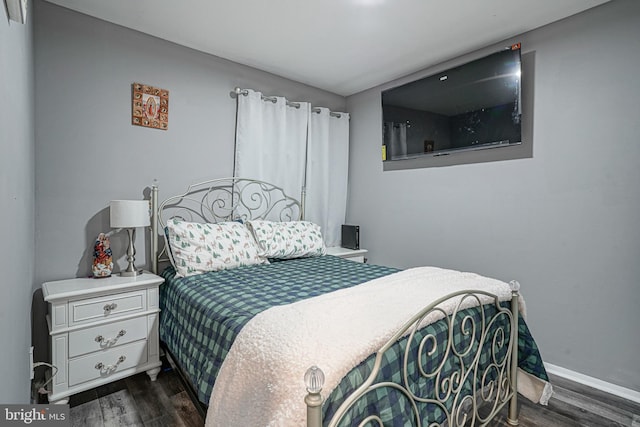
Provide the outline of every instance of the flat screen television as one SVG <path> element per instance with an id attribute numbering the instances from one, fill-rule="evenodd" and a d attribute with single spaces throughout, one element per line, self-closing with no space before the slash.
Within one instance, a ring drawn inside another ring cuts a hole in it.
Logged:
<path id="1" fill-rule="evenodd" d="M 383 132 L 383 160 L 392 161 L 418 157 L 447 155 L 462 151 L 502 147 L 521 143 L 521 66 L 520 43 L 511 47 L 470 62 L 382 92 Z"/>

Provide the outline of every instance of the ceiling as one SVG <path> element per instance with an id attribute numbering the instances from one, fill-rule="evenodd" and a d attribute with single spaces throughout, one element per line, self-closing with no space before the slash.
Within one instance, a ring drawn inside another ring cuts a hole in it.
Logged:
<path id="1" fill-rule="evenodd" d="M 332 92 L 340 95 L 347 96 L 478 49 L 591 8 L 610 0 L 305 0 L 47 0 L 52 3 L 182 45 Z"/>

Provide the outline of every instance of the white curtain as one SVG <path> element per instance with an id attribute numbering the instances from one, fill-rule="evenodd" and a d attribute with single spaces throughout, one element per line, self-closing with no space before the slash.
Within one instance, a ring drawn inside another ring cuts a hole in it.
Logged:
<path id="1" fill-rule="evenodd" d="M 341 242 L 341 225 L 345 223 L 346 211 L 348 175 L 349 140 L 349 115 L 345 113 L 333 114 L 326 108 L 315 108 L 310 118 L 307 164 L 305 215 L 307 219 L 320 225 L 327 246 L 339 246 Z"/>
<path id="2" fill-rule="evenodd" d="M 302 189 L 306 181 L 305 219 L 320 224 L 326 246 L 338 246 L 341 242 L 341 225 L 345 222 L 347 194 L 349 135 L 349 115 L 345 113 L 334 114 L 325 108 L 314 108 L 312 113 L 310 103 L 296 102 L 300 107 L 287 106 L 287 99 L 280 97 L 265 97 L 259 92 L 247 90 L 246 95 L 238 94 L 238 106 L 236 138 L 235 176 L 263 180 L 282 187 L 290 196 L 301 198 Z"/>
<path id="3" fill-rule="evenodd" d="M 236 134 L 235 175 L 239 177 L 262 180 L 282 187 L 287 194 L 299 199 L 304 185 L 305 161 L 310 104 L 305 102 L 297 102 L 295 106 L 288 106 L 285 97 L 269 97 L 263 100 L 260 92 L 249 90 L 247 95 L 238 95 L 238 108 Z"/>

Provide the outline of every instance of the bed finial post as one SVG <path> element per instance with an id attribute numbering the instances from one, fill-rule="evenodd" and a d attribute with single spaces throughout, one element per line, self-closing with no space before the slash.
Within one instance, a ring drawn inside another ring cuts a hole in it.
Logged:
<path id="1" fill-rule="evenodd" d="M 308 393 L 305 398 L 305 402 L 307 406 L 307 427 L 322 427 L 322 406 L 323 400 L 321 393 L 325 378 L 322 370 L 314 365 L 307 370 L 304 376 L 304 379 Z"/>
<path id="2" fill-rule="evenodd" d="M 513 317 L 511 329 L 511 340 L 512 346 L 510 374 L 511 387 L 513 395 L 510 400 L 508 417 L 507 418 L 508 425 L 518 425 L 519 423 L 518 419 L 517 396 L 518 395 L 517 388 L 518 353 L 518 336 L 519 314 L 519 295 L 520 285 L 518 281 L 513 280 L 509 283 L 512 291 L 511 310 Z"/>
<path id="3" fill-rule="evenodd" d="M 154 179 L 151 189 L 151 216 L 150 220 L 151 224 L 151 270 L 153 274 L 158 274 L 158 238 L 157 227 L 158 189 L 158 181 Z"/>
<path id="4" fill-rule="evenodd" d="M 300 208 L 300 220 L 305 220 L 305 215 L 306 195 L 306 186 L 303 185 L 301 192 L 301 196 L 300 203 L 301 207 Z"/>

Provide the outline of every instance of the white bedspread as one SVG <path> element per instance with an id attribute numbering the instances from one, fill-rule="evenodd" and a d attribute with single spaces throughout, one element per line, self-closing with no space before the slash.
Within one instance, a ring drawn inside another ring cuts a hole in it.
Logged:
<path id="1" fill-rule="evenodd" d="M 458 290 L 480 289 L 493 293 L 503 301 L 512 298 L 509 284 L 475 274 L 430 267 L 421 267 L 403 271 L 359 285 L 288 305 L 274 307 L 255 316 L 240 332 L 222 366 L 212 392 L 206 423 L 207 427 L 305 426 L 306 420 L 304 373 L 312 365 L 316 364 L 324 371 L 326 378 L 322 396 L 328 396 L 346 374 L 368 356 L 378 350 L 408 319 L 434 300 Z M 456 304 L 450 301 L 444 308 L 450 312 Z M 439 319 L 431 318 L 428 323 Z M 466 305 L 471 306 L 471 298 Z"/>

